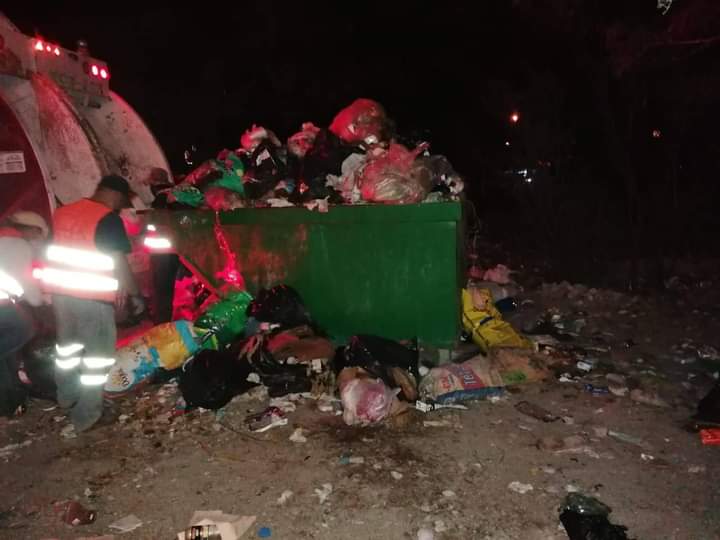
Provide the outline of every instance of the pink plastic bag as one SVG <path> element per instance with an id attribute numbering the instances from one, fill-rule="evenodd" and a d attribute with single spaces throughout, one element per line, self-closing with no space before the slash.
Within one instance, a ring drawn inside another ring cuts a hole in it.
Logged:
<path id="1" fill-rule="evenodd" d="M 341 386 L 340 391 L 341 400 L 344 408 L 343 419 L 347 425 L 368 425 L 377 423 L 385 419 L 391 411 L 396 396 L 400 389 L 391 390 L 380 380 L 365 378 L 353 378 Z"/>
<path id="2" fill-rule="evenodd" d="M 299 157 L 304 157 L 307 152 L 313 147 L 315 140 L 320 129 L 311 122 L 302 123 L 301 131 L 291 136 L 288 140 L 287 145 L 289 152 Z"/>
<path id="3" fill-rule="evenodd" d="M 376 143 L 383 140 L 387 122 L 386 114 L 382 106 L 373 100 L 361 98 L 356 100 L 350 105 L 339 112 L 334 119 L 329 130 L 347 143 Z"/>
<path id="4" fill-rule="evenodd" d="M 387 151 L 374 156 L 370 156 L 367 163 L 362 171 L 359 183 L 362 199 L 369 202 L 379 202 L 397 204 L 412 204 L 421 202 L 426 196 L 429 191 L 432 180 L 422 167 L 414 168 L 414 162 L 416 157 L 427 148 L 422 145 L 410 152 L 404 145 L 392 143 Z"/>

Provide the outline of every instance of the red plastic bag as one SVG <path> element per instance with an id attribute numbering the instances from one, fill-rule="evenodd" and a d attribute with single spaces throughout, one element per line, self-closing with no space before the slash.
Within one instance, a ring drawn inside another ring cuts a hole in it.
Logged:
<path id="1" fill-rule="evenodd" d="M 392 143 L 388 150 L 378 155 L 369 157 L 367 163 L 362 171 L 359 182 L 362 199 L 369 202 L 379 202 L 395 204 L 411 204 L 421 202 L 430 190 L 432 179 L 427 175 L 422 167 L 414 168 L 414 162 L 416 157 L 425 150 L 426 146 L 421 146 L 411 151 L 402 145 Z"/>
<path id="2" fill-rule="evenodd" d="M 386 113 L 381 105 L 373 100 L 361 98 L 356 100 L 350 105 L 337 114 L 330 127 L 330 131 L 347 143 L 375 143 L 383 140 L 386 131 L 387 121 Z"/>

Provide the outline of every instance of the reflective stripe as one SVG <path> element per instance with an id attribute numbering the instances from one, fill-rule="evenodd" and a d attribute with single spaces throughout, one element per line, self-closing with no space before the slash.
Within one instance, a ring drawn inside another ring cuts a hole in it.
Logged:
<path id="1" fill-rule="evenodd" d="M 56 358 L 55 361 L 57 367 L 63 370 L 68 370 L 73 369 L 80 365 L 81 359 L 80 357 L 71 357 L 66 359 Z"/>
<path id="2" fill-rule="evenodd" d="M 117 279 L 105 276 L 84 272 L 64 270 L 53 268 L 45 268 L 38 272 L 41 280 L 45 283 L 56 287 L 70 290 L 85 291 L 108 292 L 114 292 L 118 290 L 119 283 Z"/>
<path id="3" fill-rule="evenodd" d="M 144 245 L 150 249 L 160 250 L 172 248 L 172 244 L 169 239 L 164 237 L 148 236 L 143 241 Z"/>
<path id="4" fill-rule="evenodd" d="M 83 349 L 85 345 L 78 343 L 73 343 L 66 345 L 62 346 L 56 343 L 56 351 L 59 356 L 66 357 L 75 354 Z"/>
<path id="5" fill-rule="evenodd" d="M 24 294 L 24 290 L 18 281 L 10 275 L 0 269 L 0 298 L 4 299 L 8 299 L 11 297 L 19 297 Z"/>
<path id="6" fill-rule="evenodd" d="M 151 232 L 156 232 L 157 230 L 156 226 L 152 224 L 148 224 L 147 226 L 147 230 Z"/>
<path id="7" fill-rule="evenodd" d="M 108 380 L 108 375 L 84 374 L 80 376 L 80 381 L 82 385 L 90 386 L 94 386 L 103 385 Z"/>
<path id="8" fill-rule="evenodd" d="M 84 357 L 83 362 L 84 366 L 89 369 L 98 369 L 102 368 L 109 367 L 115 364 L 115 358 L 97 357 Z"/>
<path id="9" fill-rule="evenodd" d="M 60 263 L 70 266 L 86 270 L 103 271 L 111 271 L 115 268 L 114 260 L 109 256 L 96 251 L 92 251 L 73 248 L 57 245 L 52 245 L 48 247 L 46 256 L 48 261 Z"/>

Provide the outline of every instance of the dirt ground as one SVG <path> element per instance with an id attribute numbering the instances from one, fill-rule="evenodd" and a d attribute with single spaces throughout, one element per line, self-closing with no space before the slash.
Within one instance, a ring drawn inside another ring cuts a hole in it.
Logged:
<path id="1" fill-rule="evenodd" d="M 396 421 L 370 428 L 347 428 L 339 416 L 318 410 L 316 400 L 300 400 L 287 425 L 256 435 L 245 430 L 242 419 L 268 405 L 261 391 L 240 396 L 220 412 L 198 411 L 172 419 L 177 387 L 153 387 L 121 404 L 121 422 L 69 439 L 60 434 L 68 422 L 51 402 L 34 401 L 26 415 L 2 424 L 0 434 L 0 539 L 72 539 L 116 534 L 115 538 L 164 540 L 174 538 L 196 510 L 220 510 L 232 514 L 256 516 L 255 524 L 242 538 L 256 538 L 261 527 L 269 527 L 273 539 L 416 539 L 420 528 L 432 530 L 437 540 L 546 540 L 567 538 L 557 515 L 568 490 L 593 495 L 613 508 L 611 521 L 628 527 L 628 537 L 643 540 L 707 540 L 720 537 L 719 447 L 701 445 L 699 435 L 684 428 L 699 399 L 711 388 L 720 364 L 699 358 L 691 345 L 684 350 L 673 348 L 690 338 L 697 345 L 720 346 L 718 290 L 706 285 L 649 297 L 633 297 L 613 292 L 549 285 L 524 295 L 526 301 L 510 319 L 517 328 L 525 328 L 548 308 L 554 308 L 580 330 L 577 343 L 609 346 L 609 354 L 597 353 L 599 364 L 579 382 L 561 382 L 557 379 L 514 387 L 498 400 L 467 403 L 469 410 L 409 414 Z M 638 403 L 628 395 L 592 395 L 583 384 L 607 385 L 607 373 L 626 375 L 627 387 L 662 397 L 668 407 Z M 73 498 L 97 512 L 96 523 L 72 527 L 59 522 L 52 503 Z M 513 405 L 525 399 L 564 418 L 546 424 L 519 412 Z M 143 522 L 136 531 L 122 535 L 109 528 L 111 523 L 132 513 Z M 580 436 L 560 452 L 537 444 L 541 438 Z M 307 443 L 292 442 L 288 439 L 296 427 L 304 427 Z M 635 443 L 624 442 L 607 434 L 607 429 L 634 437 Z M 533 486 L 523 494 L 508 488 L 513 481 Z M 322 504 L 317 492 L 329 483 L 333 489 Z M 293 493 L 283 505 L 277 501 L 286 489 Z M 349 456 L 364 458 L 362 463 L 347 464 Z"/>

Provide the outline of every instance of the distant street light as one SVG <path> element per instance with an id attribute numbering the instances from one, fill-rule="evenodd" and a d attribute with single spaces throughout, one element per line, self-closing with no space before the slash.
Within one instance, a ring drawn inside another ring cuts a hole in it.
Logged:
<path id="1" fill-rule="evenodd" d="M 508 147 L 510 146 L 510 141 L 505 141 L 505 146 Z"/>
<path id="2" fill-rule="evenodd" d="M 510 117 L 511 122 L 515 124 L 516 123 L 518 123 L 519 119 L 519 115 L 517 112 L 513 112 Z"/>

